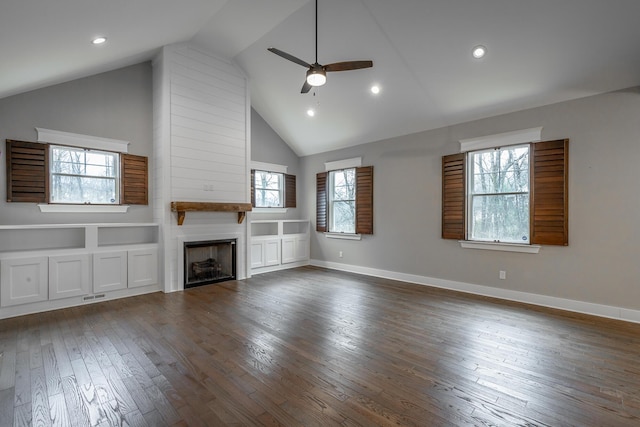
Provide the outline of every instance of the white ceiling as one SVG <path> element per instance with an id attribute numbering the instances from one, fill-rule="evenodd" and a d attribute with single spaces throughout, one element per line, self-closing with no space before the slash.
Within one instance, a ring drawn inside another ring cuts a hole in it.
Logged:
<path id="1" fill-rule="evenodd" d="M 640 0 L 319 0 L 319 62 L 323 64 L 348 60 L 373 59 L 374 68 L 329 74 L 327 85 L 304 95 L 300 93 L 306 69 L 266 51 L 273 46 L 309 62 L 314 62 L 314 4 L 312 0 L 109 0 L 1 0 L 0 13 L 0 98 L 150 59 L 160 46 L 189 40 L 219 55 L 234 60 L 250 78 L 252 106 L 299 155 L 307 155 L 565 100 L 640 85 Z M 479 43 L 488 47 L 488 55 L 481 60 L 473 60 L 470 50 Z M 93 35 L 106 34 L 109 43 L 96 48 L 89 43 Z M 368 91 L 374 82 L 383 89 L 376 97 Z M 315 118 L 305 116 L 309 106 L 318 110 Z"/>

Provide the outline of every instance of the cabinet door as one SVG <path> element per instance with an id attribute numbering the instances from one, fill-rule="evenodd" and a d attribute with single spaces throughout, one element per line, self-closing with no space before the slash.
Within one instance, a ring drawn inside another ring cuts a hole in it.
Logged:
<path id="1" fill-rule="evenodd" d="M 296 261 L 296 237 L 286 237 L 282 239 L 282 263 L 290 263 Z"/>
<path id="2" fill-rule="evenodd" d="M 158 253 L 156 248 L 149 249 L 141 249 L 128 251 L 128 261 L 127 265 L 128 275 L 128 287 L 131 288 L 157 284 L 158 282 Z"/>
<path id="3" fill-rule="evenodd" d="M 76 254 L 72 255 L 53 256 L 49 257 L 49 299 L 51 300 L 79 296 L 88 294 L 91 290 L 91 280 L 89 271 L 90 259 L 90 254 Z"/>
<path id="4" fill-rule="evenodd" d="M 116 251 L 114 252 L 97 253 L 93 254 L 93 292 L 97 293 L 123 289 L 127 287 L 127 251 Z"/>
<path id="5" fill-rule="evenodd" d="M 296 238 L 295 253 L 295 257 L 297 261 L 307 260 L 309 257 L 309 240 L 308 236 L 304 235 L 305 236 L 299 236 Z"/>
<path id="6" fill-rule="evenodd" d="M 265 255 L 265 266 L 271 266 L 280 264 L 280 239 L 272 239 L 264 241 L 265 247 L 264 246 Z"/>
<path id="7" fill-rule="evenodd" d="M 265 266 L 265 241 L 253 241 L 251 244 L 251 258 L 250 262 L 251 268 L 257 268 Z"/>
<path id="8" fill-rule="evenodd" d="M 48 272 L 47 270 L 48 260 L 47 256 L 18 259 L 5 259 L 0 262 L 0 305 L 4 307 L 36 302 L 48 300 Z"/>

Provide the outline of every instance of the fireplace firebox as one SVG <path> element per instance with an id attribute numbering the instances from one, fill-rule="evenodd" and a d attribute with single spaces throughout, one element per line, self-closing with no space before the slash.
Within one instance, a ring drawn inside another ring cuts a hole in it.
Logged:
<path id="1" fill-rule="evenodd" d="M 236 239 L 221 240 L 188 242 L 184 242 L 184 289 L 203 285 L 236 279 Z"/>

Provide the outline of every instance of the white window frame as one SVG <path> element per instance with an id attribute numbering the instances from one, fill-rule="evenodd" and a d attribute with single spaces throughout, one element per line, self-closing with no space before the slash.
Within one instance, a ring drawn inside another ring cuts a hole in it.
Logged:
<path id="1" fill-rule="evenodd" d="M 79 205 L 101 205 L 108 206 L 120 204 L 120 185 L 121 181 L 120 170 L 120 154 L 102 150 L 91 150 L 79 147 L 56 145 L 48 145 L 49 153 L 49 184 L 50 188 L 49 203 L 52 204 Z M 99 203 L 94 201 L 82 202 L 68 202 L 53 200 L 54 194 L 53 188 L 55 176 L 65 176 L 93 178 L 95 179 L 113 181 L 114 187 L 114 202 L 110 203 Z M 113 166 L 115 175 L 112 177 L 105 177 L 80 174 L 54 173 L 54 159 L 53 152 L 57 149 L 68 149 L 78 152 L 82 151 L 85 154 L 89 152 L 106 156 L 111 156 L 115 161 Z"/>
<path id="2" fill-rule="evenodd" d="M 325 171 L 329 173 L 334 170 L 353 168 L 357 168 L 362 166 L 362 157 L 354 157 L 356 158 L 351 158 L 327 162 L 324 163 Z M 337 233 L 328 231 L 324 233 L 327 238 L 351 240 L 361 240 L 361 234 L 355 233 Z M 327 207 L 327 214 L 329 217 L 328 228 L 330 228 L 329 224 L 331 224 L 331 209 L 329 204 Z M 332 188 L 331 187 L 326 190 L 331 192 Z M 328 181 L 329 177 L 327 177 Z"/>
<path id="3" fill-rule="evenodd" d="M 497 196 L 502 195 L 506 196 L 511 195 L 527 195 L 529 205 L 530 203 L 530 191 L 531 175 L 530 158 L 531 150 L 529 144 L 518 144 L 505 147 L 498 147 L 473 151 L 466 153 L 467 159 L 467 192 L 466 196 L 467 204 L 467 240 L 473 242 L 510 244 L 525 245 L 530 245 L 531 226 L 530 225 L 530 211 L 528 215 L 528 234 L 526 242 L 512 242 L 502 241 L 498 239 L 484 239 L 472 238 L 473 232 L 473 203 L 474 197 Z M 473 160 L 473 155 L 500 150 L 514 149 L 516 148 L 526 148 L 527 152 L 529 167 L 528 173 L 529 177 L 529 191 L 523 192 L 493 193 L 474 193 L 475 162 Z"/>
<path id="4" fill-rule="evenodd" d="M 344 199 L 336 200 L 339 202 L 352 202 L 355 208 L 356 201 L 355 197 L 357 193 L 356 170 L 355 166 L 350 168 L 347 168 L 329 171 L 329 198 L 328 196 L 329 207 L 328 211 L 329 221 L 328 233 L 333 234 L 356 235 L 355 230 L 356 225 L 355 222 L 356 218 L 354 213 L 353 222 L 353 232 L 346 232 L 336 231 L 334 222 L 336 215 L 334 214 L 334 210 L 336 199 L 334 198 L 335 194 L 335 179 L 334 177 L 336 173 L 342 173 L 348 170 L 353 170 L 354 178 L 354 199 Z"/>
<path id="5" fill-rule="evenodd" d="M 531 128 L 484 136 L 459 140 L 460 146 L 460 152 L 467 152 L 500 147 L 505 147 L 513 145 L 522 145 L 528 143 L 534 143 L 542 141 L 542 127 Z M 462 248 L 487 250 L 513 252 L 526 253 L 539 253 L 541 245 L 533 244 L 529 243 L 525 244 L 519 243 L 500 243 L 481 241 L 462 240 L 458 242 Z M 469 206 L 469 190 L 465 195 L 465 199 Z M 469 160 L 467 155 L 467 169 L 466 173 L 469 174 Z"/>
<path id="6" fill-rule="evenodd" d="M 69 146 L 76 148 L 91 149 L 119 153 L 128 153 L 128 149 L 129 141 L 94 136 L 60 131 L 43 128 L 36 128 L 38 141 L 52 145 Z M 38 204 L 39 210 L 44 213 L 127 213 L 129 205 L 111 204 L 107 205 L 103 204 L 54 204 L 56 203 Z M 120 181 L 116 187 L 120 190 Z M 117 162 L 121 162 L 120 155 Z M 52 176 L 50 171 L 49 178 Z M 118 175 L 120 171 L 118 167 Z"/>
<path id="7" fill-rule="evenodd" d="M 285 173 L 270 171 L 266 170 L 254 169 L 254 190 L 257 196 L 258 191 L 277 191 L 279 194 L 279 205 L 275 206 L 258 206 L 257 203 L 258 199 L 256 195 L 256 204 L 255 208 L 262 209 L 284 209 L 285 199 L 285 187 L 284 189 Z M 258 173 L 262 173 L 274 175 L 278 176 L 278 189 L 263 189 L 258 187 L 256 183 L 256 178 Z"/>

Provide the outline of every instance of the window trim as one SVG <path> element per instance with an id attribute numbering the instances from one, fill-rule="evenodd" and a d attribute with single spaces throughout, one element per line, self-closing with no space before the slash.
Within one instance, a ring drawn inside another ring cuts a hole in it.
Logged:
<path id="1" fill-rule="evenodd" d="M 253 187 L 254 196 L 252 206 L 257 209 L 263 209 L 267 210 L 276 209 L 285 209 L 286 202 L 285 200 L 286 196 L 285 191 L 285 178 L 286 174 L 280 172 L 258 169 L 253 169 L 251 174 Z M 279 195 L 278 199 L 280 203 L 278 206 L 256 206 L 256 199 L 255 194 L 259 191 L 277 191 Z M 263 189 L 255 186 L 255 178 L 258 173 L 264 173 L 278 176 L 278 189 Z"/>
<path id="2" fill-rule="evenodd" d="M 528 245 L 519 244 L 523 246 L 544 245 L 568 246 L 568 230 L 569 208 L 568 204 L 569 138 L 532 143 L 530 163 L 531 172 L 530 241 Z M 467 243 L 466 216 L 466 186 L 468 185 L 466 175 L 466 153 L 456 153 L 442 157 L 442 203 L 441 207 L 442 217 L 441 227 L 443 239 L 450 239 Z M 545 186 L 543 191 L 539 185 Z"/>
<path id="3" fill-rule="evenodd" d="M 356 233 L 352 234 L 342 233 L 328 233 L 328 191 L 329 193 L 328 179 L 329 171 L 320 172 L 316 174 L 316 231 L 324 233 L 327 238 L 333 238 L 355 240 L 360 240 L 362 235 L 373 234 L 373 166 L 361 166 L 356 168 L 356 220 L 355 229 Z"/>
<path id="4" fill-rule="evenodd" d="M 47 146 L 49 162 L 48 167 L 48 176 L 49 186 L 47 203 L 53 205 L 87 205 L 110 206 L 117 206 L 122 204 L 123 195 L 121 194 L 122 180 L 122 160 L 121 153 L 104 150 L 56 144 L 49 143 Z M 113 177 L 105 178 L 88 175 L 75 175 L 89 178 L 106 179 L 113 181 L 115 185 L 114 188 L 116 202 L 112 203 L 84 203 L 60 202 L 52 200 L 53 194 L 53 177 L 57 175 L 64 176 L 72 176 L 69 174 L 58 174 L 53 172 L 54 157 L 52 154 L 56 148 L 66 148 L 78 151 L 99 153 L 112 156 L 115 160 L 114 170 L 115 176 Z"/>
<path id="5" fill-rule="evenodd" d="M 531 246 L 531 202 L 532 194 L 531 189 L 532 175 L 531 171 L 532 143 L 519 143 L 506 146 L 498 146 L 487 148 L 481 148 L 470 151 L 464 153 L 466 157 L 467 178 L 465 195 L 466 209 L 466 222 L 465 227 L 466 231 L 465 242 L 471 242 L 509 245 L 507 247 L 514 245 L 525 246 Z M 526 195 L 527 195 L 529 204 L 528 233 L 528 243 L 512 242 L 494 240 L 470 239 L 473 232 L 472 218 L 473 208 L 473 198 L 480 196 L 517 195 Z M 475 165 L 472 159 L 474 154 L 506 149 L 519 148 L 519 147 L 526 148 L 528 152 L 528 166 L 529 183 L 527 192 L 495 193 L 473 193 L 473 186 L 472 180 L 474 179 Z"/>
<path id="6" fill-rule="evenodd" d="M 356 204 L 358 187 L 357 182 L 357 168 L 353 167 L 333 170 L 328 171 L 328 189 L 329 187 L 328 196 L 328 216 L 327 233 L 334 235 L 356 235 L 356 222 L 357 224 Z M 335 174 L 339 172 L 344 172 L 348 170 L 353 170 L 354 188 L 354 199 L 339 199 L 338 202 L 343 203 L 347 203 L 352 202 L 354 207 L 353 232 L 340 232 L 331 229 L 335 227 L 334 220 L 335 216 L 334 211 L 335 201 L 336 203 L 335 194 Z"/>
<path id="7" fill-rule="evenodd" d="M 250 173 L 250 190 L 251 204 L 253 208 L 252 213 L 286 213 L 288 208 L 297 208 L 297 199 L 296 176 L 288 173 L 288 166 L 256 161 L 252 161 Z M 282 206 L 278 207 L 255 207 L 255 171 L 259 171 L 282 174 L 281 186 L 282 184 Z"/>
<path id="8" fill-rule="evenodd" d="M 32 142 L 6 139 L 6 151 L 7 167 L 6 171 L 7 185 L 7 203 L 35 203 L 42 212 L 70 212 L 93 213 L 125 213 L 130 205 L 148 205 L 148 157 L 119 153 L 120 172 L 120 200 L 118 205 L 80 204 L 50 204 L 48 195 L 49 189 L 49 144 L 40 142 Z M 30 177 L 29 186 L 24 186 L 25 182 L 20 180 L 20 170 L 24 176 L 26 169 Z M 130 167 L 131 173 L 122 170 L 125 163 Z M 35 182 L 32 178 L 39 178 Z"/>

